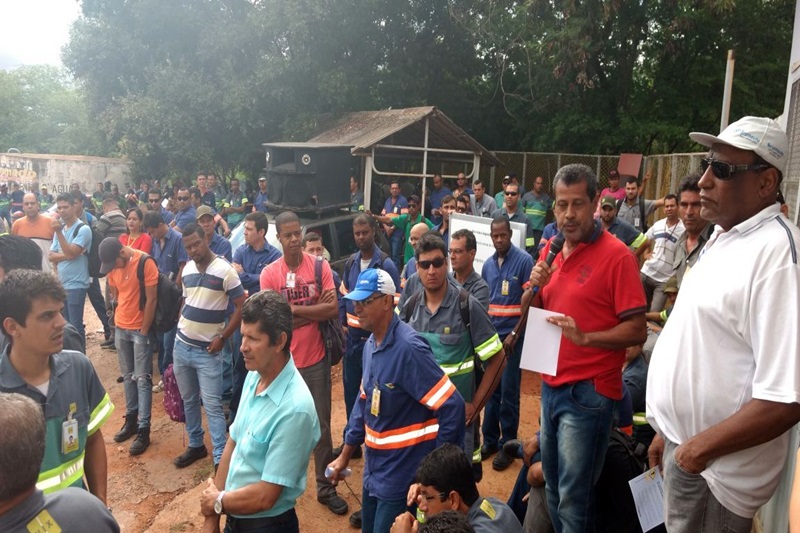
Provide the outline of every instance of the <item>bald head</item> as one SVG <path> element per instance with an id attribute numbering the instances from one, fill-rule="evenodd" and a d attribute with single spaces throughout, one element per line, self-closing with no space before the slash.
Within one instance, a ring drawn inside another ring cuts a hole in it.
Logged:
<path id="1" fill-rule="evenodd" d="M 39 205 L 37 197 L 34 193 L 26 193 L 23 198 L 23 211 L 26 216 L 33 218 L 37 217 L 39 213 Z"/>
<path id="2" fill-rule="evenodd" d="M 409 242 L 414 249 L 421 236 L 425 234 L 429 230 L 428 226 L 424 223 L 418 223 L 411 228 L 409 235 Z"/>

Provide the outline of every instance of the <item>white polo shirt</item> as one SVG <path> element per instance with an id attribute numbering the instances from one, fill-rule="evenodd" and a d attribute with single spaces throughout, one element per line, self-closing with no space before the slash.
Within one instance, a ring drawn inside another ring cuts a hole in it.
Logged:
<path id="1" fill-rule="evenodd" d="M 655 347 L 649 369 L 647 389 L 647 418 L 653 427 L 671 441 L 679 444 L 733 415 L 753 398 L 782 403 L 800 402 L 800 268 L 798 264 L 800 230 L 781 214 L 776 203 L 723 234 L 718 226 L 697 263 L 685 276 L 675 307 Z M 772 441 L 719 458 L 709 463 L 702 474 L 715 497 L 730 511 L 749 518 L 770 498 L 778 483 L 788 449 L 788 432 Z"/>
<path id="2" fill-rule="evenodd" d="M 677 253 L 678 241 L 685 231 L 683 223 L 679 220 L 674 225 L 668 226 L 666 217 L 657 221 L 648 230 L 646 234 L 647 239 L 653 242 L 653 252 L 651 256 L 642 267 L 641 272 L 658 283 L 665 283 L 675 272 L 674 262 Z"/>

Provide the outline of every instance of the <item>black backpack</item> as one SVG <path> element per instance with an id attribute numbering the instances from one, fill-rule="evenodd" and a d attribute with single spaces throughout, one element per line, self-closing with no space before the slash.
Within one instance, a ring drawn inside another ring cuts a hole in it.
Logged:
<path id="1" fill-rule="evenodd" d="M 180 312 L 183 301 L 182 291 L 177 284 L 164 274 L 159 272 L 158 276 L 157 293 L 157 305 L 152 327 L 156 333 L 165 333 L 171 331 L 177 324 L 179 320 Z M 145 264 L 148 259 L 153 261 L 155 265 L 155 259 L 144 253 L 137 267 L 137 277 L 139 281 L 140 289 L 140 296 L 139 309 L 144 310 L 146 300 L 144 280 L 144 272 Z"/>
<path id="2" fill-rule="evenodd" d="M 648 229 L 648 226 L 645 211 L 645 202 L 643 197 L 639 196 L 637 200 L 639 204 L 641 225 L 642 226 L 641 233 L 646 233 Z M 624 198 L 617 201 L 616 209 L 618 213 L 621 206 L 625 200 Z"/>
<path id="3" fill-rule="evenodd" d="M 346 343 L 345 336 L 342 330 L 342 325 L 337 312 L 337 316 L 329 320 L 318 322 L 319 327 L 327 355 L 329 356 L 331 365 L 335 365 L 340 362 L 346 350 Z M 320 295 L 322 294 L 322 263 L 324 259 L 320 257 L 315 261 L 315 279 L 317 288 Z"/>
<path id="4" fill-rule="evenodd" d="M 89 276 L 95 278 L 105 277 L 106 274 L 101 274 L 100 271 L 101 262 L 99 256 L 99 247 L 104 237 L 100 233 L 96 228 L 89 226 L 92 236 L 91 244 L 88 250 L 83 251 L 88 257 L 88 266 Z M 80 220 L 73 231 L 73 240 L 80 228 L 85 224 Z"/>

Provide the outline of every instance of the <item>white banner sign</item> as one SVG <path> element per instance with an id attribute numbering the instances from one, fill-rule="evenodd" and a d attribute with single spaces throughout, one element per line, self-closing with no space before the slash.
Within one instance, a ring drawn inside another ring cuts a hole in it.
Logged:
<path id="1" fill-rule="evenodd" d="M 477 249 L 474 264 L 474 268 L 477 273 L 481 274 L 483 264 L 495 251 L 490 234 L 492 218 L 482 217 L 457 213 L 452 213 L 450 217 L 450 236 L 460 229 L 467 229 L 473 232 L 476 238 L 477 244 Z M 511 242 L 525 252 L 525 239 L 527 228 L 523 223 L 511 222 L 512 236 Z"/>

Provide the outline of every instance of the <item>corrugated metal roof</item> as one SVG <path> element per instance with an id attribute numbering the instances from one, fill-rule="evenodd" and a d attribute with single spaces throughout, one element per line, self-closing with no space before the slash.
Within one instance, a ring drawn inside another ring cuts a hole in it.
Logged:
<path id="1" fill-rule="evenodd" d="M 307 141 L 311 142 L 351 145 L 353 154 L 363 154 L 369 152 L 375 144 L 390 144 L 423 147 L 424 142 L 425 118 L 430 117 L 428 149 L 450 149 L 471 151 L 481 155 L 482 164 L 500 166 L 502 162 L 434 106 L 411 108 L 353 112 L 335 116 L 322 117 L 319 122 L 320 132 Z"/>

